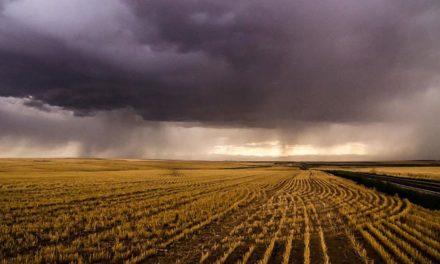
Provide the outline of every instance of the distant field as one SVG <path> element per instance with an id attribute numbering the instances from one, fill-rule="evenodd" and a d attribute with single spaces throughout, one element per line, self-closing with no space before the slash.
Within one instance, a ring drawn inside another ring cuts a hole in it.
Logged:
<path id="1" fill-rule="evenodd" d="M 414 178 L 418 178 L 440 180 L 440 166 L 435 167 L 361 167 L 363 168 L 355 167 L 343 167 L 340 169 L 357 172 L 362 172 L 375 173 L 385 175 L 397 176 Z"/>
<path id="2" fill-rule="evenodd" d="M 286 164 L 239 162 L 197 162 L 59 159 L 20 160 L 2 159 L 0 165 L 0 263 L 176 263 L 280 263 L 389 263 L 440 263 L 440 211 L 428 210 L 396 196 L 391 196 L 318 170 L 301 170 Z M 387 168 L 383 171 L 408 175 L 414 173 L 440 175 L 434 168 Z"/>

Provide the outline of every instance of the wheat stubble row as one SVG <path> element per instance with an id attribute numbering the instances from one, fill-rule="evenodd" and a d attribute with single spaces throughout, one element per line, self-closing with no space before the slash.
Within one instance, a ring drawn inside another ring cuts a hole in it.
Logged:
<path id="1" fill-rule="evenodd" d="M 0 257 L 4 263 L 49 263 L 53 262 L 78 263 L 100 262 L 127 263 L 173 263 L 177 260 L 183 263 L 336 263 L 345 262 L 440 263 L 440 213 L 416 206 L 406 200 L 380 193 L 344 179 L 313 170 L 301 170 L 284 166 L 261 167 L 240 163 L 143 162 L 138 170 L 133 169 L 133 163 L 121 165 L 120 171 L 113 163 L 112 170 L 107 170 L 103 161 L 95 161 L 104 169 L 82 170 L 73 170 L 55 172 L 61 160 L 27 172 L 23 175 L 10 169 L 0 173 L 0 202 L 1 206 L 0 227 Z M 88 164 L 82 161 L 81 168 Z"/>

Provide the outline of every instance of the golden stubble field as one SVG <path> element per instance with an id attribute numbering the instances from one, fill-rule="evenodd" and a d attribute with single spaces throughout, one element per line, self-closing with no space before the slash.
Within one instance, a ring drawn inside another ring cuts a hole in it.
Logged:
<path id="1" fill-rule="evenodd" d="M 371 263 L 440 263 L 440 212 L 426 209 L 396 196 L 390 196 L 347 180 L 316 170 L 300 170 L 294 167 L 265 163 L 98 160 L 60 159 L 24 160 L 2 159 L 0 165 L 0 263 L 200 263 Z"/>
<path id="2" fill-rule="evenodd" d="M 341 169 L 348 171 L 359 172 L 374 173 L 384 175 L 389 175 L 403 177 L 407 177 L 421 179 L 431 179 L 440 181 L 440 166 L 433 167 L 429 166 L 423 167 L 394 167 L 390 166 L 386 167 L 376 166 L 374 167 L 366 167 L 362 168 L 350 167 L 344 167 Z"/>

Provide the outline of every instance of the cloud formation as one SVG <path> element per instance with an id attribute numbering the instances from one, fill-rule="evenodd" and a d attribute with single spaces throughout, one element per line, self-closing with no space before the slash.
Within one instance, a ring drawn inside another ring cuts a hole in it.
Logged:
<path id="1" fill-rule="evenodd" d="M 72 112 L 42 103 L 34 104 L 35 100 L 0 97 L 0 157 L 93 157 L 116 158 L 199 159 L 211 159 L 215 160 L 236 159 L 330 160 L 347 160 L 398 159 L 420 157 L 420 149 L 415 148 L 411 141 L 417 133 L 414 128 L 395 124 L 324 124 L 304 125 L 289 129 L 207 127 L 199 123 L 177 122 L 147 122 L 134 113 L 126 110 L 102 111 L 92 116 L 77 116 Z"/>
<path id="2" fill-rule="evenodd" d="M 166 122 L 188 123 L 184 127 L 212 129 L 255 129 L 252 138 L 241 142 L 240 136 L 231 145 L 278 140 L 282 145 L 302 144 L 339 145 L 357 141 L 380 146 L 385 138 L 383 130 L 400 130 L 396 138 L 413 141 L 395 149 L 410 150 L 412 157 L 440 157 L 440 147 L 435 138 L 440 131 L 438 125 L 440 80 L 440 2 L 435 0 L 383 0 L 365 1 L 343 0 L 317 1 L 293 0 L 224 0 L 187 1 L 169 0 L 136 1 L 109 0 L 104 3 L 98 0 L 0 0 L 0 97 L 26 98 L 24 105 L 50 113 L 51 107 L 74 114 L 61 122 L 65 127 L 86 125 L 105 130 L 120 121 L 106 123 L 104 116 L 120 115 L 120 120 L 135 118 L 136 122 L 124 123 L 123 128 L 113 130 L 129 138 Z M 89 142 L 88 135 L 81 139 L 81 128 L 65 132 L 77 141 Z M 37 118 L 19 131 L 30 131 L 47 123 Z M 0 137 L 6 138 L 10 123 L 1 122 Z M 135 146 L 128 145 L 121 155 L 147 156 L 127 150 Z M 114 143 L 90 140 L 98 149 Z M 335 127 L 344 128 L 339 137 L 331 132 Z M 80 154 L 87 155 L 86 144 L 82 144 Z M 321 138 L 320 130 L 330 134 Z M 47 139 L 48 146 L 58 140 Z M 37 138 L 31 134 L 22 138 Z M 63 136 L 60 142 L 69 142 Z M 217 139 L 209 143 L 217 144 Z"/>

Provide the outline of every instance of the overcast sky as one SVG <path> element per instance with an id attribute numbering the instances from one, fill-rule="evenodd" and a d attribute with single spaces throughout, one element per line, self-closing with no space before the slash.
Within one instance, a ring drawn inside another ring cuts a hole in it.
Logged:
<path id="1" fill-rule="evenodd" d="M 0 0 L 0 157 L 93 157 L 209 159 L 302 159 L 308 160 L 440 159 L 440 1 L 436 0 L 315 0 L 105 0 Z"/>

